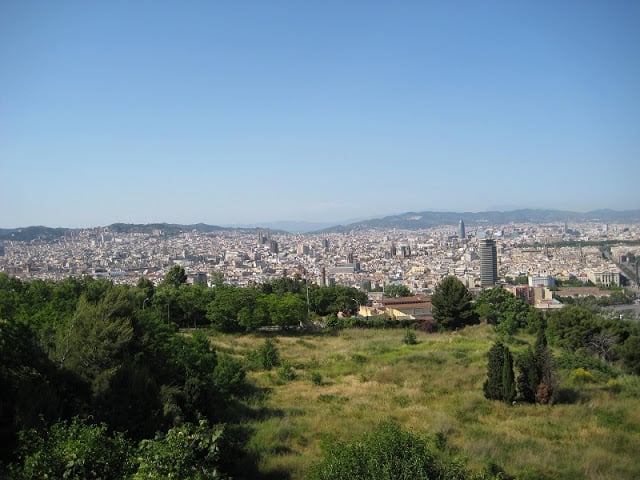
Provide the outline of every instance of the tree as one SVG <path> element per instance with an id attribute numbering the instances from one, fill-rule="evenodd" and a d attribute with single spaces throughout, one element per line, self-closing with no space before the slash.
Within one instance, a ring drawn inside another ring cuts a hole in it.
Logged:
<path id="1" fill-rule="evenodd" d="M 537 358 L 530 346 L 526 351 L 517 358 L 516 362 L 516 366 L 519 372 L 517 379 L 517 388 L 520 400 L 525 402 L 534 403 L 537 389 L 541 379 L 541 376 Z"/>
<path id="2" fill-rule="evenodd" d="M 224 431 L 222 427 L 212 427 L 204 419 L 197 424 L 187 423 L 178 427 L 171 428 L 166 434 L 160 432 L 153 440 L 143 440 L 140 444 L 138 451 L 138 467 L 132 479 L 137 480 L 163 478 L 167 479 L 204 480 L 224 479 L 228 478 L 221 470 L 221 445 Z"/>
<path id="3" fill-rule="evenodd" d="M 446 329 L 455 329 L 478 323 L 478 317 L 473 307 L 471 295 L 465 285 L 457 278 L 453 276 L 449 276 L 444 278 L 436 288 L 431 300 L 433 307 L 433 315 L 439 326 Z"/>
<path id="4" fill-rule="evenodd" d="M 282 295 L 277 295 L 273 294 L 269 295 L 269 312 L 272 324 L 283 327 L 287 327 L 296 326 L 307 320 L 307 303 L 295 294 L 288 292 Z"/>
<path id="5" fill-rule="evenodd" d="M 637 375 L 640 375 L 640 335 L 632 335 L 623 344 L 618 347 L 618 352 L 626 369 L 631 372 Z"/>
<path id="6" fill-rule="evenodd" d="M 418 480 L 441 479 L 455 479 L 462 480 L 473 477 L 459 464 L 443 461 L 434 452 L 424 438 L 416 434 L 404 430 L 395 422 L 384 422 L 375 428 L 372 432 L 362 435 L 351 442 L 336 442 L 325 448 L 323 459 L 311 468 L 311 478 L 318 480 L 356 480 L 373 479 L 388 480 L 405 479 Z"/>
<path id="7" fill-rule="evenodd" d="M 270 338 L 267 338 L 259 348 L 251 354 L 252 359 L 258 368 L 268 370 L 280 364 L 279 353 L 275 344 Z"/>
<path id="8" fill-rule="evenodd" d="M 75 479 L 99 478 L 107 480 L 125 478 L 135 470 L 132 456 L 133 446 L 120 434 L 108 435 L 106 424 L 95 425 L 87 423 L 75 417 L 71 422 L 58 422 L 44 431 L 32 429 L 21 432 L 21 445 L 19 451 L 20 464 L 11 465 L 12 478 L 21 479 L 44 478 Z"/>
<path id="9" fill-rule="evenodd" d="M 132 312 L 131 302 L 125 289 L 112 287 L 97 304 L 90 303 L 84 296 L 80 299 L 74 316 L 67 322 L 58 328 L 52 357 L 61 367 L 69 369 L 91 384 L 94 393 L 106 388 L 111 377 L 122 363 L 123 355 L 133 338 L 133 329 L 131 320 Z"/>
<path id="10" fill-rule="evenodd" d="M 513 360 L 509 349 L 500 342 L 496 342 L 491 348 L 488 353 L 488 358 L 487 379 L 483 386 L 484 393 L 486 398 L 492 400 L 501 400 L 511 403 L 515 397 L 515 383 L 513 369 Z"/>
<path id="11" fill-rule="evenodd" d="M 144 308 L 144 300 L 150 300 L 153 296 L 155 292 L 155 287 L 152 281 L 144 277 L 140 277 L 136 285 L 142 299 L 142 305 Z"/>
<path id="12" fill-rule="evenodd" d="M 553 357 L 547 343 L 544 327 L 543 325 L 538 331 L 535 345 L 533 349 L 530 347 L 517 359 L 516 363 L 519 373 L 517 380 L 517 386 L 519 397 L 522 401 L 533 403 L 554 403 L 558 393 Z"/>
<path id="13" fill-rule="evenodd" d="M 384 290 L 385 297 L 406 297 L 414 295 L 409 288 L 403 285 L 392 284 L 388 285 L 385 285 Z"/>
<path id="14" fill-rule="evenodd" d="M 174 264 L 167 273 L 164 278 L 163 283 L 171 286 L 178 287 L 186 282 L 187 276 L 183 267 L 178 264 Z"/>
<path id="15" fill-rule="evenodd" d="M 510 404 L 515 399 L 516 393 L 516 388 L 513 367 L 513 358 L 508 348 L 505 348 L 502 369 L 502 400 Z"/>
<path id="16" fill-rule="evenodd" d="M 475 308 L 478 315 L 486 318 L 488 323 L 495 325 L 496 331 L 500 334 L 507 336 L 514 334 L 517 329 L 526 326 L 529 314 L 532 309 L 525 301 L 502 288 L 492 288 L 483 290 L 475 299 Z"/>

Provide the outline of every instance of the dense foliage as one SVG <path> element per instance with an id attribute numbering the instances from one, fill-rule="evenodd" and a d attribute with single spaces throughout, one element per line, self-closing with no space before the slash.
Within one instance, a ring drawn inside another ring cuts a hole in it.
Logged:
<path id="1" fill-rule="evenodd" d="M 199 297 L 201 287 L 172 282 L 157 289 L 143 281 L 137 287 L 117 286 L 102 280 L 70 278 L 59 283 L 39 281 L 23 282 L 0 274 L 0 440 L 4 462 L 18 462 L 30 479 L 50 469 L 50 478 L 86 478 L 92 476 L 80 468 L 99 468 L 103 457 L 105 466 L 98 476 L 111 479 L 105 465 L 118 465 L 124 440 L 134 443 L 192 422 L 209 421 L 217 424 L 231 419 L 236 397 L 244 390 L 244 368 L 239 361 L 216 354 L 204 333 L 178 334 L 175 324 L 166 322 L 162 308 L 153 307 L 163 302 L 162 294 L 177 300 L 191 296 Z M 79 419 L 94 419 L 97 425 L 84 425 Z M 185 313 L 190 301 L 184 300 L 180 308 Z M 80 463 L 72 467 L 68 454 Z M 108 432 L 124 432 L 121 437 Z"/>
<path id="2" fill-rule="evenodd" d="M 374 430 L 350 442 L 334 442 L 326 447 L 323 460 L 312 467 L 312 478 L 319 480 L 362 480 L 369 479 L 392 480 L 428 480 L 432 479 L 451 480 L 461 480 L 481 477 L 469 473 L 462 463 L 445 457 L 424 438 L 412 432 L 403 430 L 395 422 L 383 422 Z"/>
<path id="3" fill-rule="evenodd" d="M 486 319 L 488 323 L 495 325 L 496 331 L 501 334 L 506 336 L 514 334 L 518 329 L 523 328 L 534 322 L 535 313 L 533 309 L 530 305 L 520 298 L 515 296 L 507 290 L 500 288 L 490 288 L 482 291 L 474 300 L 476 313 L 482 318 Z"/>
<path id="4" fill-rule="evenodd" d="M 484 394 L 487 399 L 494 400 L 501 400 L 510 403 L 515 399 L 515 384 L 513 368 L 513 358 L 509 349 L 501 343 L 497 342 L 491 348 L 488 353 L 488 360 L 487 379 L 483 385 Z"/>
<path id="5" fill-rule="evenodd" d="M 637 347 L 640 343 L 640 324 L 633 322 L 616 319 L 604 318 L 590 308 L 570 305 L 550 313 L 547 322 L 548 326 L 546 331 L 550 344 L 581 355 L 590 355 L 609 362 L 618 361 L 631 373 L 640 374 L 640 360 Z"/>
<path id="6" fill-rule="evenodd" d="M 473 306 L 471 294 L 464 284 L 456 277 L 452 276 L 448 276 L 441 281 L 436 288 L 431 300 L 433 307 L 433 314 L 438 326 L 444 329 L 455 329 L 478 323 L 478 316 L 475 311 Z"/>

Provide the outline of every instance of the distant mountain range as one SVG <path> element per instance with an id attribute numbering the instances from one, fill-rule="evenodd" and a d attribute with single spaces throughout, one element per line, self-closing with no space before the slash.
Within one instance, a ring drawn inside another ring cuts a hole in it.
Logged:
<path id="1" fill-rule="evenodd" d="M 526 223 L 539 224 L 563 222 L 582 222 L 627 223 L 640 222 L 640 209 L 624 211 L 605 210 L 596 210 L 584 213 L 556 210 L 530 209 L 522 209 L 513 211 L 463 212 L 411 212 L 379 218 L 364 220 L 344 225 L 330 226 L 323 224 L 307 222 L 273 222 L 260 225 L 224 227 L 201 223 L 188 225 L 162 223 L 140 224 L 115 223 L 104 228 L 117 233 L 152 233 L 156 230 L 160 230 L 164 236 L 172 236 L 183 232 L 194 231 L 207 233 L 219 231 L 242 231 L 251 232 L 263 228 L 270 228 L 273 233 L 302 232 L 309 232 L 314 228 L 313 233 L 336 233 L 372 229 L 408 229 L 413 230 L 430 228 L 441 225 L 457 225 L 461 218 L 467 226 L 481 226 L 502 225 L 510 223 Z M 82 230 L 69 228 L 53 228 L 41 226 L 32 226 L 22 228 L 0 229 L 0 240 L 30 241 L 36 239 L 50 241 L 61 237 L 68 233 Z"/>
<path id="2" fill-rule="evenodd" d="M 322 230 L 323 229 L 329 228 L 335 225 L 335 223 L 327 222 L 316 222 L 294 221 L 275 221 L 266 223 L 258 224 L 228 225 L 225 225 L 226 228 L 249 228 L 253 229 L 258 228 L 267 228 L 273 230 L 283 231 L 293 233 L 303 233 Z"/>
<path id="3" fill-rule="evenodd" d="M 501 225 L 511 223 L 526 223 L 539 224 L 563 222 L 594 222 L 613 223 L 636 222 L 640 221 L 640 210 L 620 211 L 605 209 L 583 213 L 557 210 L 529 209 L 522 209 L 509 211 L 465 212 L 411 212 L 362 221 L 345 225 L 333 226 L 315 233 L 345 232 L 375 228 L 384 229 L 424 229 L 442 225 L 457 225 L 462 218 L 466 226 L 482 226 Z"/>

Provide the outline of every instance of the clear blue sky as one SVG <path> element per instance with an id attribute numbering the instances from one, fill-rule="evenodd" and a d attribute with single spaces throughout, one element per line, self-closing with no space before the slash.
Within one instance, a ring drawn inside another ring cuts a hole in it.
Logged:
<path id="1" fill-rule="evenodd" d="M 640 209 L 640 3 L 636 1 L 341 1 L 51 1 L 1 0 L 0 11 L 0 227 L 38 225 L 75 227 L 104 225 L 119 221 L 228 224 L 291 220 L 328 221 L 420 210 L 478 211 L 495 208 L 536 207 L 585 211 L 599 208 Z"/>

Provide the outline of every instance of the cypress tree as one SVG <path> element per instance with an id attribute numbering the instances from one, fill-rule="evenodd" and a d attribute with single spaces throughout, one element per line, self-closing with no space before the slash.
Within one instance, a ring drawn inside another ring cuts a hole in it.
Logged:
<path id="1" fill-rule="evenodd" d="M 496 342 L 491 348 L 488 353 L 488 361 L 487 378 L 483 386 L 484 394 L 487 399 L 494 400 L 501 400 L 503 392 L 502 389 L 502 375 L 505 353 L 504 354 L 505 348 L 501 342 Z"/>
<path id="2" fill-rule="evenodd" d="M 517 378 L 517 389 L 521 400 L 526 402 L 535 403 L 536 399 L 536 392 L 541 380 L 540 370 L 538 365 L 537 356 L 530 346 L 527 351 L 517 358 L 516 365 L 519 371 L 519 374 Z"/>
<path id="3" fill-rule="evenodd" d="M 516 393 L 513 366 L 513 358 L 509 349 L 505 347 L 504 352 L 502 370 L 502 400 L 509 403 L 514 401 Z"/>

